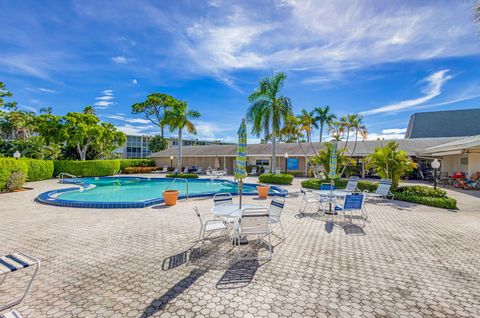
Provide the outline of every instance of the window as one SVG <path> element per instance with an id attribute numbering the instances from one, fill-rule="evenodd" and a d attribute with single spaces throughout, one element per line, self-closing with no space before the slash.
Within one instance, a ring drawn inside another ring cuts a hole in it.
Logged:
<path id="1" fill-rule="evenodd" d="M 468 166 L 468 157 L 461 157 L 459 160 L 459 164 L 463 166 Z"/>
<path id="2" fill-rule="evenodd" d="M 267 159 L 257 159 L 256 162 L 256 164 L 254 165 L 259 166 L 269 166 L 269 160 Z"/>

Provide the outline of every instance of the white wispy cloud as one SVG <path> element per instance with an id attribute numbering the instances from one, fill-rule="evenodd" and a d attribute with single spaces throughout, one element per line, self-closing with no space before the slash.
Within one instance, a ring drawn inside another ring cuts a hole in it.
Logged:
<path id="1" fill-rule="evenodd" d="M 125 116 L 125 114 L 119 113 L 112 115 L 107 115 L 104 117 L 108 118 L 129 123 L 140 124 L 151 124 L 151 121 L 146 119 L 138 118 L 130 118 Z"/>
<path id="2" fill-rule="evenodd" d="M 116 103 L 113 102 L 114 97 L 114 93 L 113 90 L 109 89 L 107 89 L 102 91 L 102 96 L 100 96 L 96 97 L 97 102 L 94 103 L 94 107 L 95 106 L 99 108 L 108 108 Z"/>
<path id="3" fill-rule="evenodd" d="M 408 109 L 422 104 L 433 99 L 441 94 L 442 87 L 446 82 L 452 78 L 452 76 L 447 74 L 449 72 L 448 68 L 434 73 L 424 79 L 422 82 L 426 82 L 427 86 L 422 91 L 425 95 L 417 98 L 401 101 L 391 104 L 384 106 L 361 112 L 359 113 L 362 115 L 369 115 L 382 113 L 399 111 Z"/>
<path id="4" fill-rule="evenodd" d="M 382 130 L 382 133 L 385 134 L 405 134 L 407 129 L 408 128 L 394 128 L 390 129 L 386 129 Z"/>
<path id="5" fill-rule="evenodd" d="M 129 63 L 129 59 L 125 58 L 127 57 L 121 56 L 115 56 L 117 57 L 112 57 L 112 61 L 118 64 L 125 64 Z"/>
<path id="6" fill-rule="evenodd" d="M 59 92 L 56 91 L 51 89 L 43 88 L 38 88 L 38 91 L 46 93 L 50 93 L 54 94 Z"/>
<path id="7" fill-rule="evenodd" d="M 153 129 L 155 129 L 155 126 L 151 125 L 144 125 L 140 126 L 136 125 L 125 124 L 121 125 L 116 125 L 117 129 L 123 132 L 128 135 L 140 135 L 151 134 Z"/>

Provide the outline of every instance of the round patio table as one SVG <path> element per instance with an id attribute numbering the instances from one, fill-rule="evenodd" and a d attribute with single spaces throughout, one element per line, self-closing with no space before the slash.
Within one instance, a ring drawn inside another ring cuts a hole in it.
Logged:
<path id="1" fill-rule="evenodd" d="M 330 191 L 332 190 L 314 190 L 311 192 L 318 195 L 322 198 L 326 199 L 329 203 L 329 211 L 325 212 L 327 214 L 337 214 L 337 212 L 333 211 L 332 210 L 332 202 L 336 204 L 336 200 L 338 196 L 339 197 L 343 199 L 346 195 L 351 194 L 350 192 L 338 190 Z"/>
<path id="2" fill-rule="evenodd" d="M 211 210 L 215 217 L 238 218 L 236 219 L 240 218 L 241 214 L 241 210 L 242 210 L 248 208 L 264 208 L 266 207 L 257 205 L 249 204 L 242 204 L 242 206 L 240 210 L 240 208 L 238 203 L 230 203 L 228 204 L 221 204 L 213 206 Z"/>
<path id="3" fill-rule="evenodd" d="M 266 208 L 263 206 L 248 204 L 242 204 L 242 207 L 240 208 L 238 203 L 234 204 L 233 202 L 228 204 L 221 204 L 213 206 L 211 210 L 215 217 L 220 217 L 234 219 L 234 231 L 238 224 L 238 220 L 241 216 L 241 211 L 248 208 Z M 243 245 L 248 244 L 246 237 L 242 237 L 240 240 L 240 244 Z M 232 245 L 237 245 L 235 238 L 232 238 Z"/>

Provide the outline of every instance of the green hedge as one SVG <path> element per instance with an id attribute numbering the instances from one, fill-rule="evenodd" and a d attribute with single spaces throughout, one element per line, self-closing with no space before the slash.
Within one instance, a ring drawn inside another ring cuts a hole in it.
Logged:
<path id="1" fill-rule="evenodd" d="M 27 181 L 38 181 L 51 179 L 53 176 L 54 168 L 54 164 L 52 160 L 29 159 L 21 159 L 27 162 L 28 168 Z"/>
<path id="2" fill-rule="evenodd" d="M 98 176 L 106 176 L 116 174 L 120 169 L 120 160 L 98 160 L 76 161 L 65 161 L 54 161 L 54 176 L 58 176 L 62 172 L 68 173 L 77 176 L 81 177 Z"/>
<path id="3" fill-rule="evenodd" d="M 120 159 L 120 172 L 124 172 L 125 168 L 132 167 L 153 167 L 156 165 L 155 164 L 154 160 L 150 159 Z"/>
<path id="4" fill-rule="evenodd" d="M 302 187 L 305 188 L 316 189 L 316 190 L 320 189 L 320 185 L 323 183 L 330 183 L 329 179 L 322 180 L 318 179 L 308 179 L 301 182 Z M 378 186 L 378 183 L 364 180 L 359 180 L 357 186 L 358 190 L 362 192 L 365 190 L 367 190 L 374 193 Z M 348 182 L 348 179 L 335 179 L 335 187 L 338 189 L 345 189 Z"/>
<path id="5" fill-rule="evenodd" d="M 170 173 L 165 176 L 168 178 L 198 178 L 199 176 L 198 174 L 190 173 Z"/>
<path id="6" fill-rule="evenodd" d="M 259 177 L 259 182 L 264 183 L 288 185 L 292 183 L 294 176 L 289 174 L 261 174 Z"/>
<path id="7" fill-rule="evenodd" d="M 28 165 L 27 161 L 23 160 L 19 160 L 12 158 L 0 158 L 0 191 L 3 192 L 7 190 L 6 188 L 7 182 L 10 176 L 13 172 L 18 171 L 22 172 L 26 177 L 28 173 Z"/>
<path id="8" fill-rule="evenodd" d="M 435 189 L 431 187 L 425 186 L 405 186 L 397 188 L 394 192 L 395 199 L 403 201 L 426 205 L 429 206 L 442 208 L 449 209 L 457 209 L 457 201 L 453 198 L 447 196 L 447 192 L 442 189 Z"/>

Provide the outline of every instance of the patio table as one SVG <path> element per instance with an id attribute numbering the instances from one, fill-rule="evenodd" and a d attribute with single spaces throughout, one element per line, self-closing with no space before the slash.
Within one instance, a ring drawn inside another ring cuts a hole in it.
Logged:
<path id="1" fill-rule="evenodd" d="M 238 225 L 238 220 L 241 216 L 242 210 L 249 208 L 264 208 L 264 206 L 255 205 L 251 204 L 242 204 L 242 207 L 240 208 L 238 203 L 234 204 L 234 203 L 228 204 L 222 204 L 213 206 L 211 210 L 215 217 L 218 217 L 234 219 L 234 227 L 233 229 L 235 232 Z M 243 245 L 248 244 L 246 237 L 242 237 L 240 240 L 240 244 Z M 233 237 L 231 244 L 236 245 L 236 241 Z"/>
<path id="2" fill-rule="evenodd" d="M 351 194 L 351 193 L 347 191 L 337 190 L 332 191 L 330 190 L 314 190 L 311 192 L 318 195 L 322 198 L 326 199 L 329 203 L 329 211 L 325 212 L 327 214 L 337 214 L 337 212 L 333 211 L 332 210 L 332 203 L 333 201 L 336 205 L 336 201 L 337 197 L 343 199 L 346 195 Z"/>

